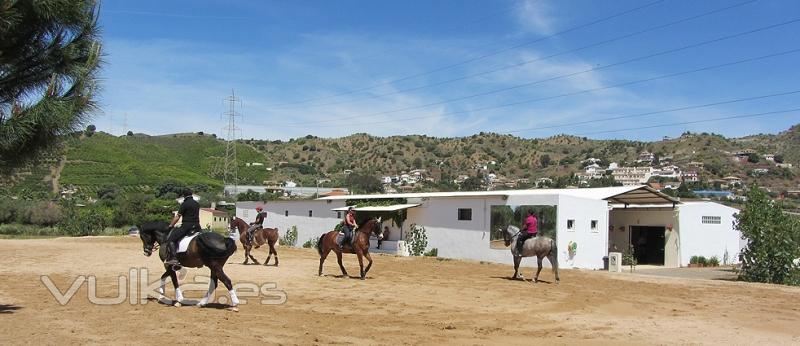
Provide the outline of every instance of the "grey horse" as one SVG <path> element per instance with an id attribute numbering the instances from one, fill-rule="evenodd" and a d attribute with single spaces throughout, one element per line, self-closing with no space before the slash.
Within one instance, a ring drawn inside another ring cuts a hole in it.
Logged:
<path id="1" fill-rule="evenodd" d="M 523 257 L 537 257 L 538 267 L 535 277 L 532 282 L 534 283 L 538 282 L 538 278 L 542 268 L 542 258 L 547 257 L 551 264 L 555 275 L 555 280 L 557 284 L 560 282 L 558 271 L 557 250 L 556 242 L 551 238 L 544 236 L 537 236 L 526 240 L 523 246 L 521 254 L 517 253 L 517 248 L 516 244 L 520 231 L 517 227 L 510 225 L 505 230 L 499 229 L 503 233 L 504 241 L 506 246 L 512 245 L 510 248 L 513 256 L 515 273 L 513 278 L 525 280 L 519 271 L 519 266 Z"/>

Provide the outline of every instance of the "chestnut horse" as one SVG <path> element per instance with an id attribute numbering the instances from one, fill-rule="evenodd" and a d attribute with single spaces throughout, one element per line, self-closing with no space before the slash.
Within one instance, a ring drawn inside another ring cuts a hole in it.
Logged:
<path id="1" fill-rule="evenodd" d="M 229 291 L 231 310 L 238 311 L 236 307 L 239 302 L 230 279 L 223 270 L 223 266 L 236 249 L 235 241 L 212 232 L 203 232 L 190 241 L 187 251 L 176 255 L 181 266 L 199 268 L 205 266 L 209 268 L 211 273 L 211 278 L 208 291 L 197 305 L 202 307 L 208 304 L 209 298 L 216 288 L 220 279 Z M 147 222 L 139 226 L 144 255 L 150 257 L 157 246 L 159 249 L 159 256 L 162 262 L 166 257 L 166 240 L 170 230 L 167 222 L 158 221 L 154 222 Z M 171 278 L 176 293 L 175 306 L 181 306 L 183 299 L 183 295 L 180 289 L 175 267 L 165 264 L 165 271 L 160 279 L 161 285 L 158 291 L 161 295 L 159 299 L 163 297 L 167 277 Z"/>
<path id="2" fill-rule="evenodd" d="M 345 242 L 342 251 L 338 246 L 337 241 L 338 231 L 331 231 L 324 234 L 320 237 L 317 243 L 317 248 L 320 258 L 319 270 L 318 275 L 322 277 L 323 264 L 330 251 L 334 251 L 337 256 L 338 263 L 344 277 L 349 276 L 342 263 L 342 253 L 354 253 L 357 255 L 360 267 L 360 277 L 363 281 L 373 262 L 368 251 L 370 243 L 369 241 L 370 233 L 375 234 L 379 241 L 383 238 L 380 218 L 373 218 L 364 223 L 356 230 L 352 232 L 353 242 Z M 365 269 L 363 262 L 364 256 L 369 261 Z"/>
<path id="3" fill-rule="evenodd" d="M 256 249 L 265 243 L 269 245 L 269 254 L 264 264 L 266 266 L 269 262 L 273 254 L 275 255 L 275 266 L 277 267 L 279 263 L 278 255 L 275 249 L 275 245 L 279 238 L 278 229 L 274 228 L 261 228 L 253 231 L 253 241 Z M 253 248 L 253 244 L 248 244 L 247 239 L 246 232 L 250 225 L 242 219 L 237 217 L 231 218 L 230 228 L 238 230 L 240 235 L 240 241 L 245 251 L 245 259 L 243 264 L 247 265 L 250 258 L 257 266 L 259 263 L 251 254 L 251 249 Z"/>

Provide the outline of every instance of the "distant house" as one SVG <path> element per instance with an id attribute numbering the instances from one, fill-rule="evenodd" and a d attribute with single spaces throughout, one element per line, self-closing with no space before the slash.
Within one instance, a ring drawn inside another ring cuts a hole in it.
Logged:
<path id="1" fill-rule="evenodd" d="M 721 180 L 723 180 L 727 182 L 729 186 L 741 185 L 742 184 L 742 180 L 738 177 L 734 176 L 727 176 L 729 177 L 725 177 Z"/>
<path id="2" fill-rule="evenodd" d="M 696 182 L 700 181 L 698 173 L 695 171 L 685 171 L 681 176 L 683 181 L 686 182 Z"/>
<path id="3" fill-rule="evenodd" d="M 774 162 L 775 155 L 773 154 L 765 154 L 764 157 L 765 160 Z"/>
<path id="4" fill-rule="evenodd" d="M 346 191 L 342 189 L 335 189 L 328 192 L 319 194 L 319 197 L 340 196 L 349 194 L 348 191 Z"/>
<path id="5" fill-rule="evenodd" d="M 769 169 L 765 168 L 756 168 L 752 170 L 752 173 L 755 175 L 760 175 L 767 174 L 769 171 Z"/>
<path id="6" fill-rule="evenodd" d="M 612 175 L 614 178 L 614 180 L 620 183 L 624 186 L 628 186 L 646 184 L 652 175 L 653 171 L 653 168 L 648 166 L 649 167 L 618 167 L 612 171 Z"/>
<path id="7" fill-rule="evenodd" d="M 688 166 L 693 167 L 701 168 L 704 167 L 704 163 L 703 162 L 699 162 L 693 161 L 688 163 Z"/>
<path id="8" fill-rule="evenodd" d="M 704 190 L 694 190 L 693 193 L 699 197 L 704 198 L 729 198 L 733 196 L 733 193 L 730 191 L 726 191 Z"/>
<path id="9" fill-rule="evenodd" d="M 297 183 L 296 183 L 293 181 L 288 180 L 284 182 L 283 186 L 285 187 L 294 188 L 292 187 L 297 187 Z"/>
<path id="10" fill-rule="evenodd" d="M 206 228 L 211 228 L 212 230 L 223 231 L 228 229 L 229 221 L 229 215 L 225 212 L 210 208 L 201 208 L 199 213 L 201 227 Z"/>
<path id="11" fill-rule="evenodd" d="M 793 167 L 792 164 L 788 163 L 776 163 L 776 167 L 785 168 L 791 168 Z"/>
<path id="12" fill-rule="evenodd" d="M 638 162 L 648 162 L 652 163 L 655 159 L 655 155 L 652 153 L 647 151 L 643 151 L 645 152 L 640 153 L 638 158 L 637 161 Z"/>

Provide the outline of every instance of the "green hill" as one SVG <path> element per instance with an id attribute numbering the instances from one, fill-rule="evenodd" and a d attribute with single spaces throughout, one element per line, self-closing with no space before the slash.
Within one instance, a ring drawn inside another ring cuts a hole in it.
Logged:
<path id="1" fill-rule="evenodd" d="M 475 175 L 478 167 L 487 166 L 487 171 L 511 179 L 567 176 L 582 170 L 581 160 L 592 157 L 599 159 L 604 163 L 634 164 L 641 151 L 653 152 L 661 159 L 670 158 L 673 163 L 686 170 L 690 162 L 704 163 L 703 168 L 695 168 L 706 181 L 736 174 L 748 183 L 756 180 L 775 191 L 797 189 L 799 181 L 794 169 L 777 169 L 774 164 L 761 159 L 757 163 L 733 161 L 733 154 L 739 150 L 752 149 L 759 154 L 777 154 L 796 166 L 800 163 L 800 125 L 790 129 L 775 135 L 757 135 L 732 139 L 709 133 L 686 133 L 680 137 L 651 142 L 619 140 L 597 140 L 565 135 L 560 135 L 542 139 L 526 139 L 508 135 L 485 133 L 456 138 L 442 138 L 420 135 L 381 137 L 359 134 L 338 138 L 323 138 L 308 136 L 287 141 L 241 140 L 237 142 L 240 184 L 258 184 L 293 180 L 302 185 L 313 186 L 316 180 L 323 177 L 333 181 L 326 186 L 344 185 L 346 172 L 355 171 L 374 176 L 393 175 L 416 168 L 428 170 L 437 181 L 449 181 L 460 175 Z M 61 159 L 53 159 L 6 180 L 6 187 L 13 193 L 36 191 L 50 194 L 57 179 L 59 187 L 76 186 L 89 193 L 105 185 L 114 184 L 128 190 L 146 189 L 162 182 L 174 180 L 189 184 L 205 184 L 219 190 L 222 184 L 222 168 L 226 142 L 212 135 L 182 134 L 159 136 L 140 135 L 116 137 L 101 132 L 89 137 L 72 138 L 65 143 Z M 762 176 L 751 176 L 753 168 L 770 168 L 770 173 Z M 446 185 L 429 184 L 424 189 L 454 188 Z M 248 163 L 263 163 L 251 167 Z"/>

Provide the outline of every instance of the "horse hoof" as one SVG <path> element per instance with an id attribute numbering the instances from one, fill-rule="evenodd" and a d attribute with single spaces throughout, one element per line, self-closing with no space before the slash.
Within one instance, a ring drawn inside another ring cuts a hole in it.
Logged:
<path id="1" fill-rule="evenodd" d="M 234 306 L 230 307 L 229 306 L 228 310 L 234 312 L 239 312 L 239 311 L 238 307 Z"/>
<path id="2" fill-rule="evenodd" d="M 175 301 L 173 305 L 173 306 L 178 307 L 182 307 L 182 303 L 178 301 Z"/>

